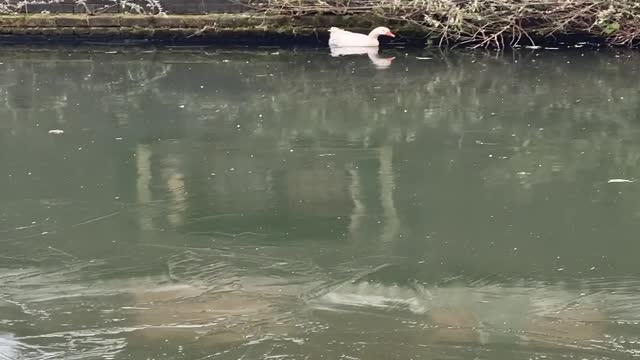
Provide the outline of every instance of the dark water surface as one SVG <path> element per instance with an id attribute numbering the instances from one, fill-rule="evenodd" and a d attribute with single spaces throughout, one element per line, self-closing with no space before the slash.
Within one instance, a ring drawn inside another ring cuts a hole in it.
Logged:
<path id="1" fill-rule="evenodd" d="M 640 70 L 640 53 L 574 49 L 561 51 L 524 49 L 508 54 L 462 51 L 452 53 L 388 51 L 393 61 L 362 55 L 331 57 L 327 50 L 229 49 L 3 49 L 0 57 L 0 359 L 363 359 L 625 359 L 640 356 L 640 182 Z"/>

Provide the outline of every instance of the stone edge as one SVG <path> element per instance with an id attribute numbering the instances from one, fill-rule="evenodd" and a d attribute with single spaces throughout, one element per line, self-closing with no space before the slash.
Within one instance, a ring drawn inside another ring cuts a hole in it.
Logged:
<path id="1" fill-rule="evenodd" d="M 384 25 L 392 26 L 388 21 L 371 16 L 328 16 L 324 15 L 296 17 L 282 16 L 267 16 L 259 14 L 245 14 L 177 15 L 159 16 L 125 15 L 119 14 L 91 16 L 79 14 L 68 14 L 0 16 L 0 37 L 9 37 L 19 42 L 22 37 L 27 42 L 32 40 L 34 36 L 44 37 L 50 40 L 75 38 L 80 39 L 104 38 L 185 41 L 200 41 L 214 39 L 226 40 L 249 39 L 254 42 L 266 42 L 287 39 L 294 42 L 320 42 L 328 37 L 327 31 L 332 25 L 358 31 L 367 31 L 375 26 Z M 419 29 L 413 29 L 406 26 L 394 29 L 394 33 L 407 34 L 424 38 L 426 34 Z"/>

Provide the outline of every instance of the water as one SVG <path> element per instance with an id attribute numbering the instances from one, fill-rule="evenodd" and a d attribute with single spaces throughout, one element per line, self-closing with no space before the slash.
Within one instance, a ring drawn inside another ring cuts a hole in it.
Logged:
<path id="1" fill-rule="evenodd" d="M 640 132 L 637 94 L 640 65 L 638 53 L 576 49 L 559 51 L 526 49 L 504 54 L 465 50 L 448 53 L 389 50 L 380 58 L 358 55 L 331 57 L 326 49 L 176 49 L 172 50 L 92 48 L 31 49 L 5 48 L 0 57 L 0 290 L 0 359 L 622 359 L 640 356 L 640 269 L 638 265 L 640 218 Z"/>

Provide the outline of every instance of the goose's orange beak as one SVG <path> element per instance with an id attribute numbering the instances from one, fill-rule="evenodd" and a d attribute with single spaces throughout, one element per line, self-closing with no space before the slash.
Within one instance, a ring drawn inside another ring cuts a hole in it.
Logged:
<path id="1" fill-rule="evenodd" d="M 388 31 L 385 35 L 392 37 L 396 37 L 395 36 L 392 32 Z"/>

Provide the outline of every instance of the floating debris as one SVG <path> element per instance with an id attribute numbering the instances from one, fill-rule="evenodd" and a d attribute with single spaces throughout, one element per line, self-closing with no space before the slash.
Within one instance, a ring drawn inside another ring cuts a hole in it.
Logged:
<path id="1" fill-rule="evenodd" d="M 498 145 L 498 143 L 490 143 L 484 142 L 480 140 L 475 140 L 475 144 L 482 145 Z"/>
<path id="2" fill-rule="evenodd" d="M 49 134 L 53 134 L 57 135 L 65 133 L 64 132 L 64 130 L 58 129 L 53 129 L 48 131 Z"/>
<path id="3" fill-rule="evenodd" d="M 621 179 L 610 179 L 606 182 L 609 183 L 632 183 L 636 181 L 637 180 Z"/>
<path id="4" fill-rule="evenodd" d="M 429 60 L 433 58 L 429 57 L 416 57 L 416 59 L 421 60 Z"/>

